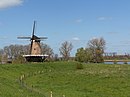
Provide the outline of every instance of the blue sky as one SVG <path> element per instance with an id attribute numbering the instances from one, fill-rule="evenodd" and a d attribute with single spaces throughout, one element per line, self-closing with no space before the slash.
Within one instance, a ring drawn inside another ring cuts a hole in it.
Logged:
<path id="1" fill-rule="evenodd" d="M 2 48 L 7 45 L 14 44 L 27 44 L 31 43 L 27 40 L 18 40 L 17 37 L 20 36 L 30 36 L 32 32 L 32 28 L 33 22 L 35 19 L 37 22 L 36 31 L 36 35 L 39 36 L 46 36 L 49 38 L 46 40 L 42 42 L 49 44 L 51 48 L 53 48 L 55 53 L 59 53 L 59 48 L 64 41 L 68 41 L 72 42 L 74 47 L 73 50 L 72 54 L 73 56 L 77 49 L 78 48 L 87 46 L 87 42 L 93 38 L 97 38 L 102 37 L 106 40 L 106 47 L 105 51 L 108 52 L 116 52 L 120 54 L 129 53 L 130 53 L 130 0 L 0 0 L 0 48 Z"/>

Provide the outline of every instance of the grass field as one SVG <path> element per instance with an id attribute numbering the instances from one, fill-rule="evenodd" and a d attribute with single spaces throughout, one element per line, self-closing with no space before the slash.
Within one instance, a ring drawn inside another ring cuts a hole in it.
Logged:
<path id="1" fill-rule="evenodd" d="M 75 62 L 51 62 L 49 63 L 42 63 L 22 64 L 18 64 L 0 65 L 0 97 L 50 97 L 50 91 L 54 92 L 53 93 L 53 97 L 62 97 L 62 95 L 65 95 L 65 97 L 130 97 L 130 65 L 116 65 L 96 64 L 83 64 L 83 69 L 78 69 L 76 68 L 79 63 Z"/>

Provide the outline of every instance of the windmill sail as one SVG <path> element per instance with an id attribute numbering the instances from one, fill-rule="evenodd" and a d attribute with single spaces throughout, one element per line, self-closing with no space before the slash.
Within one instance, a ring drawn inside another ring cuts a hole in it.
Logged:
<path id="1" fill-rule="evenodd" d="M 42 49 L 41 51 L 40 41 L 44 39 L 47 39 L 47 37 L 39 37 L 35 35 L 35 29 L 36 21 L 34 21 L 32 35 L 32 37 L 18 37 L 18 39 L 30 39 L 31 41 L 30 51 L 30 55 L 24 55 L 24 57 L 25 57 L 27 61 L 32 62 L 32 61 L 35 62 L 40 62 L 44 60 L 46 56 L 47 58 L 47 55 L 42 55 Z"/>

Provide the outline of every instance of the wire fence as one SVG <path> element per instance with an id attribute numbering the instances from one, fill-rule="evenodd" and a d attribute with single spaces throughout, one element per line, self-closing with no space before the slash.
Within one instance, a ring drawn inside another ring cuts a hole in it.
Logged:
<path id="1" fill-rule="evenodd" d="M 53 97 L 53 93 L 51 90 L 50 93 L 46 93 L 37 89 L 32 86 L 34 85 L 30 86 L 25 82 L 26 79 L 30 77 L 39 75 L 44 73 L 44 71 L 35 71 L 37 72 L 33 72 L 21 75 L 18 79 L 18 81 L 21 86 L 22 87 L 26 89 L 30 92 L 36 93 L 41 97 L 41 96 L 44 97 Z M 60 96 L 63 97 L 67 97 L 64 95 Z"/>

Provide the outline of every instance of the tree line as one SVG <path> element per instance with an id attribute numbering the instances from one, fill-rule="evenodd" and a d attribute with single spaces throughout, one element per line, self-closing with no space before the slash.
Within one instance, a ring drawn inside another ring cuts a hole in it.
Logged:
<path id="1" fill-rule="evenodd" d="M 19 62 L 17 63 L 21 63 L 25 62 L 25 58 L 24 60 L 23 55 L 27 55 L 31 52 L 28 51 L 30 51 L 30 47 L 31 45 L 30 44 L 26 45 L 20 45 L 17 44 L 13 45 L 6 46 L 2 49 L 0 49 L 0 61 L 3 62 L 7 62 L 11 60 L 11 61 L 15 63 Z M 46 54 L 50 56 L 47 58 L 51 58 L 52 57 L 54 53 L 53 54 L 53 50 L 49 45 L 41 43 L 42 54 Z"/>
<path id="2" fill-rule="evenodd" d="M 105 47 L 106 42 L 105 41 L 103 38 L 94 38 L 90 40 L 89 40 L 87 44 L 87 47 L 83 48 L 85 47 L 78 48 L 74 58 L 73 59 L 80 62 L 87 62 L 85 63 L 89 62 L 98 63 L 103 62 L 104 58 L 103 60 L 103 55 Z M 12 61 L 16 63 L 17 62 L 21 63 L 25 62 L 24 57 L 23 59 L 22 55 L 28 55 L 30 50 L 30 44 L 26 45 L 20 45 L 14 44 L 16 45 L 12 45 L 6 46 L 2 49 L 0 49 L 0 59 L 1 63 L 3 61 L 8 61 L 8 59 L 12 59 Z M 53 50 L 49 45 L 41 43 L 42 54 L 46 54 L 50 56 L 47 59 L 47 61 L 51 61 L 64 60 L 70 60 L 71 54 L 71 52 L 73 48 L 73 44 L 70 42 L 66 41 L 62 43 L 59 49 L 59 52 L 62 57 L 60 57 L 59 59 L 58 54 L 54 54 Z"/>

